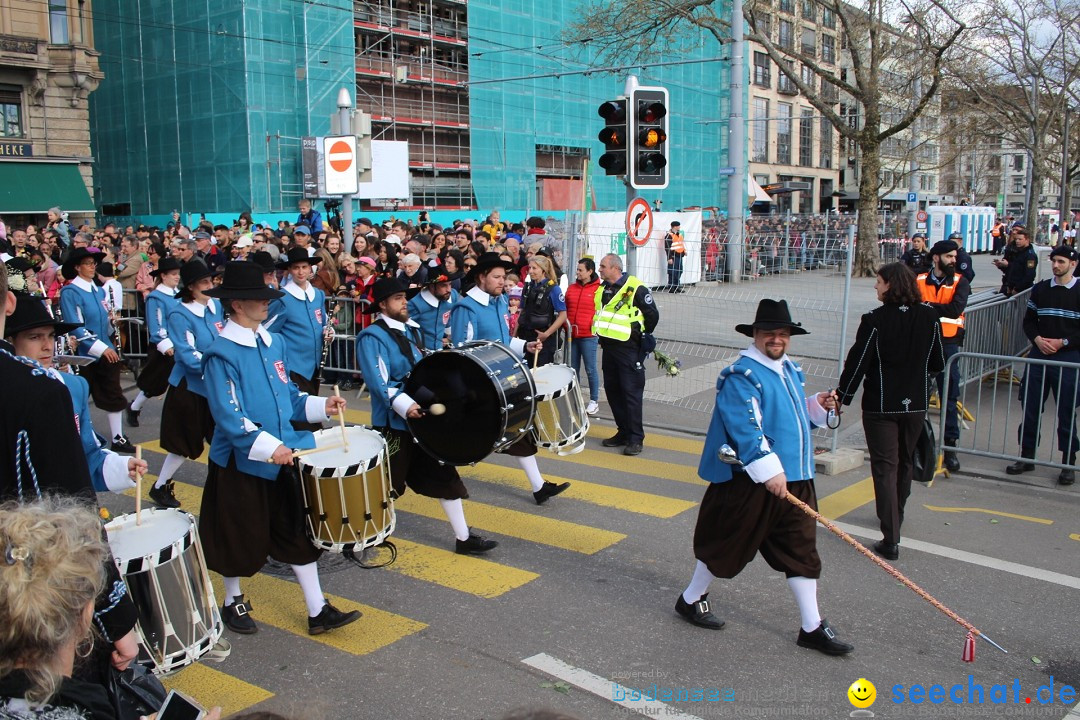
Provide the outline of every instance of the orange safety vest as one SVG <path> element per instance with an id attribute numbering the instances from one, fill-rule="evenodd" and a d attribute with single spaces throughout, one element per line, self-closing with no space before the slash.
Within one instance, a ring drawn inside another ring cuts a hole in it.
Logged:
<path id="1" fill-rule="evenodd" d="M 949 304 L 954 297 L 959 278 L 957 276 L 951 285 L 934 285 L 928 282 L 928 272 L 918 275 L 917 280 L 923 301 L 938 304 Z M 942 317 L 938 319 L 941 324 L 943 337 L 947 339 L 957 336 L 960 330 L 964 328 L 965 319 L 962 313 L 957 319 Z"/>
<path id="2" fill-rule="evenodd" d="M 681 231 L 670 231 L 671 241 L 671 249 L 673 252 L 681 255 L 685 253 L 685 247 Z"/>

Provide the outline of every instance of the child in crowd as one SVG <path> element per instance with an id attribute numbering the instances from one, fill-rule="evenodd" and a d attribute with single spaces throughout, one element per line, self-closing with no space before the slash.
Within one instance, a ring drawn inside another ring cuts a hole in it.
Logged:
<path id="1" fill-rule="evenodd" d="M 514 283 L 508 291 L 509 310 L 508 321 L 509 331 L 511 337 L 516 337 L 516 333 L 521 309 L 522 293 L 522 289 L 521 285 Z"/>

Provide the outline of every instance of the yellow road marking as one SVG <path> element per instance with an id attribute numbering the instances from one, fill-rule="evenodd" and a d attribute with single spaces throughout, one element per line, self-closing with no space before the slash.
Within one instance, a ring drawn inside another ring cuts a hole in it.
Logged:
<path id="1" fill-rule="evenodd" d="M 988 514 L 1003 517 L 1031 522 L 1046 525 L 1051 525 L 1054 521 L 1052 520 L 999 511 L 981 508 L 961 507 L 945 507 L 941 506 L 923 505 L 926 509 L 939 512 L 956 513 L 963 513 L 967 512 Z"/>
<path id="2" fill-rule="evenodd" d="M 874 499 L 874 490 L 872 478 L 867 478 L 817 500 L 820 513 L 830 519 L 836 519 L 868 503 Z"/>
<path id="3" fill-rule="evenodd" d="M 545 480 L 555 483 L 572 482 L 571 487 L 558 497 L 579 500 L 606 507 L 610 507 L 660 518 L 670 518 L 698 505 L 698 500 L 690 501 L 599 484 L 576 479 L 544 474 Z M 482 463 L 475 467 L 460 468 L 462 477 L 521 489 L 523 493 L 528 492 L 528 484 L 521 472 L 515 469 L 488 463 Z"/>
<path id="4" fill-rule="evenodd" d="M 466 516 L 472 527 L 541 544 L 586 554 L 592 554 L 625 539 L 626 535 L 529 513 L 469 501 L 465 507 Z M 409 493 L 395 501 L 399 510 L 441 520 L 446 517 L 436 499 Z"/>
<path id="5" fill-rule="evenodd" d="M 274 696 L 274 693 L 210 667 L 204 663 L 197 663 L 188 666 L 176 674 L 163 679 L 162 682 L 169 691 L 174 689 L 187 695 L 207 709 L 220 704 L 223 709 L 223 716 L 237 713 Z"/>
<path id="6" fill-rule="evenodd" d="M 363 614 L 360 619 L 348 626 L 318 635 L 309 636 L 307 628 L 307 609 L 299 584 L 262 573 L 241 580 L 241 589 L 253 605 L 252 616 L 256 623 L 275 627 L 290 633 L 307 637 L 314 641 L 353 655 L 365 655 L 426 628 L 427 624 L 340 597 L 327 594 L 326 599 L 341 611 L 360 610 Z M 217 597 L 222 599 L 224 592 L 220 576 L 212 572 L 213 583 Z"/>
<path id="7" fill-rule="evenodd" d="M 603 468 L 629 474 L 640 475 L 652 478 L 668 480 L 703 486 L 708 483 L 697 476 L 697 460 L 687 465 L 650 459 L 639 456 L 629 458 L 617 452 L 586 449 L 574 455 L 560 456 L 542 454 L 538 456 L 548 458 L 557 462 L 565 462 L 587 466 L 592 469 Z"/>
<path id="8" fill-rule="evenodd" d="M 452 589 L 486 598 L 496 597 L 540 577 L 536 573 L 476 557 L 459 555 L 453 552 L 403 540 L 393 537 L 393 542 L 400 548 L 397 560 L 385 569 L 413 578 L 434 583 Z M 202 488 L 187 483 L 175 482 L 174 491 L 177 498 L 181 503 L 181 509 L 197 514 L 201 505 Z M 155 476 L 145 475 L 145 479 L 151 486 Z M 134 497 L 134 488 L 124 493 L 130 497 Z M 445 518 L 440 509 L 438 517 Z M 448 532 L 448 538 L 453 536 Z"/>
<path id="9" fill-rule="evenodd" d="M 1069 538 L 1076 541 L 1080 541 L 1080 533 L 1074 533 L 1069 535 Z"/>
<path id="10" fill-rule="evenodd" d="M 496 597 L 525 584 L 540 576 L 536 573 L 497 563 L 483 558 L 467 556 L 397 538 L 391 538 L 399 551 L 395 563 L 386 567 L 388 570 L 414 578 L 427 581 L 484 598 Z M 447 537 L 452 539 L 452 534 L 448 532 Z"/>

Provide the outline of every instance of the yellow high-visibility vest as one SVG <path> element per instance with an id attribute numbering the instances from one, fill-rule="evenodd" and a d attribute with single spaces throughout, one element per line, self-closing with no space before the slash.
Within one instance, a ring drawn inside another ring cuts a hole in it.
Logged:
<path id="1" fill-rule="evenodd" d="M 629 340 L 632 334 L 632 326 L 635 321 L 644 329 L 643 315 L 634 304 L 634 299 L 637 289 L 644 284 L 636 277 L 628 276 L 624 285 L 604 306 L 602 300 L 603 290 L 598 290 L 595 295 L 596 315 L 593 322 L 594 331 L 601 337 L 619 341 Z"/>

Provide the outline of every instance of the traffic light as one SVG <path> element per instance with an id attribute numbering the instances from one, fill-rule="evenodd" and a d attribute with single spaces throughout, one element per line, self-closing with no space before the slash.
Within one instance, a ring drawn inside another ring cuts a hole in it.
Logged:
<path id="1" fill-rule="evenodd" d="M 357 110 L 354 116 L 354 133 L 357 137 L 356 162 L 360 182 L 372 182 L 372 136 L 371 115 L 361 110 Z"/>
<path id="2" fill-rule="evenodd" d="M 668 126 L 668 90 L 660 87 L 639 87 L 634 90 L 630 99 L 630 183 L 632 187 L 662 189 L 668 186 L 667 156 Z"/>
<path id="3" fill-rule="evenodd" d="M 599 159 L 599 166 L 605 170 L 606 175 L 625 175 L 627 171 L 627 125 L 626 100 L 620 99 L 603 103 L 598 109 L 598 115 L 605 120 L 605 128 L 598 134 L 598 139 L 603 143 L 605 152 Z"/>

